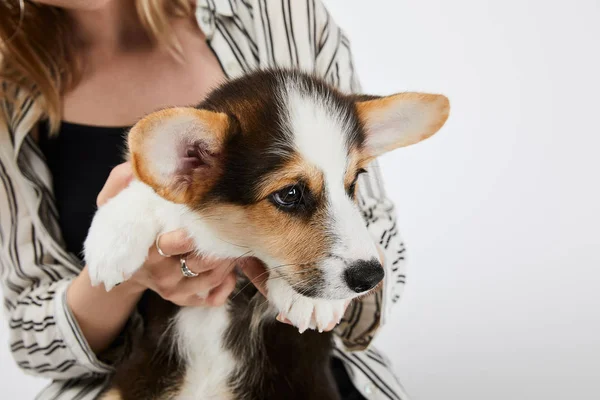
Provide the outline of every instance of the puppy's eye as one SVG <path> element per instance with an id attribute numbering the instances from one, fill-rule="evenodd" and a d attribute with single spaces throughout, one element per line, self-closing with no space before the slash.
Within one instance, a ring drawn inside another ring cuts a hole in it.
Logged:
<path id="1" fill-rule="evenodd" d="M 277 205 L 286 208 L 291 208 L 296 206 L 300 204 L 302 200 L 302 191 L 298 185 L 293 185 L 285 188 L 276 192 L 271 195 L 271 200 Z"/>

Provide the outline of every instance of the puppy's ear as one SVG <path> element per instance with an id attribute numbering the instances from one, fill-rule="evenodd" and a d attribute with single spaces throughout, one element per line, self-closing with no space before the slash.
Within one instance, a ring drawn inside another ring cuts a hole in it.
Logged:
<path id="1" fill-rule="evenodd" d="M 366 130 L 366 150 L 368 158 L 373 158 L 392 150 L 419 142 L 431 136 L 439 130 L 447 120 L 449 113 L 449 100 L 442 95 L 406 92 L 385 97 L 357 96 L 356 105 L 358 115 Z"/>
<path id="2" fill-rule="evenodd" d="M 139 179 L 153 188 L 160 196 L 177 203 L 197 204 L 205 193 L 209 190 L 221 173 L 224 142 L 230 126 L 230 120 L 226 114 L 187 107 L 177 107 L 154 112 L 141 120 L 130 130 L 128 137 L 128 144 L 133 170 Z"/>

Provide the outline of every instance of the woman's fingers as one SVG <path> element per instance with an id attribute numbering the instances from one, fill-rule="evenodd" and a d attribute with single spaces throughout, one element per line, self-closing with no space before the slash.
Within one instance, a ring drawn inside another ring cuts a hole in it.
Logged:
<path id="1" fill-rule="evenodd" d="M 229 272 L 225 277 L 221 284 L 212 289 L 207 297 L 201 296 L 196 293 L 189 296 L 178 305 L 186 306 L 205 306 L 216 307 L 221 306 L 226 303 L 227 300 L 234 289 L 236 284 L 236 274 L 233 272 Z M 195 277 L 190 279 L 196 279 Z"/>
<path id="2" fill-rule="evenodd" d="M 100 207 L 128 186 L 133 177 L 133 172 L 130 163 L 126 162 L 119 165 L 113 168 L 106 182 L 97 197 L 97 206 Z"/>
<path id="3" fill-rule="evenodd" d="M 233 291 L 235 287 L 236 283 L 236 275 L 234 272 L 230 272 L 222 283 L 211 291 L 209 295 L 205 300 L 204 304 L 215 307 L 223 305 L 227 300 L 229 296 Z"/>
<path id="4" fill-rule="evenodd" d="M 239 265 L 242 271 L 265 297 L 267 297 L 267 290 L 266 283 L 268 279 L 268 273 L 263 263 L 259 260 L 253 257 L 240 260 Z"/>
<path id="5" fill-rule="evenodd" d="M 176 256 L 190 252 L 195 249 L 194 242 L 184 229 L 177 230 L 161 234 L 150 251 L 153 258 L 169 256 Z M 159 254 L 158 249 L 160 249 L 164 255 Z"/>
<path id="6" fill-rule="evenodd" d="M 180 281 L 176 290 L 184 296 L 188 296 L 192 294 L 207 293 L 222 284 L 231 271 L 224 268 L 215 268 L 211 270 L 200 274 L 196 277 L 190 278 L 184 278 Z"/>
<path id="7" fill-rule="evenodd" d="M 220 260 L 212 259 L 200 256 L 195 256 L 190 258 L 186 258 L 186 264 L 190 270 L 194 272 L 199 274 L 210 271 L 215 270 L 225 271 L 223 275 L 228 272 L 234 269 L 235 265 L 235 260 L 230 260 L 222 259 Z"/>

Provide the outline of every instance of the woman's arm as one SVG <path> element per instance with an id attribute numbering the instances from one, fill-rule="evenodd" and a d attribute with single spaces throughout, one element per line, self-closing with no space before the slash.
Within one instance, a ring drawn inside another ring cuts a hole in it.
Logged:
<path id="1" fill-rule="evenodd" d="M 9 343 L 13 357 L 20 368 L 27 373 L 53 379 L 67 379 L 92 374 L 105 374 L 111 370 L 109 366 L 101 362 L 89 348 L 66 302 L 66 289 L 79 271 L 79 267 L 65 254 L 50 248 L 50 228 L 42 227 L 36 215 L 31 214 L 31 206 L 40 195 L 39 189 L 26 185 L 14 156 L 9 127 L 0 123 L 0 281 L 4 302 L 5 314 L 9 330 Z M 24 141 L 19 159 L 31 165 L 41 165 L 41 160 L 31 148 L 31 143 Z"/>

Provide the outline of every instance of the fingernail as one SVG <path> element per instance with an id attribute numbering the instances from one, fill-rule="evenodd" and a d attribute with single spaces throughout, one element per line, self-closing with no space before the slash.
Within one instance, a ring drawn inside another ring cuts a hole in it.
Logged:
<path id="1" fill-rule="evenodd" d="M 282 313 L 278 314 L 276 317 L 276 320 L 282 323 L 286 323 L 285 322 L 281 314 Z"/>

